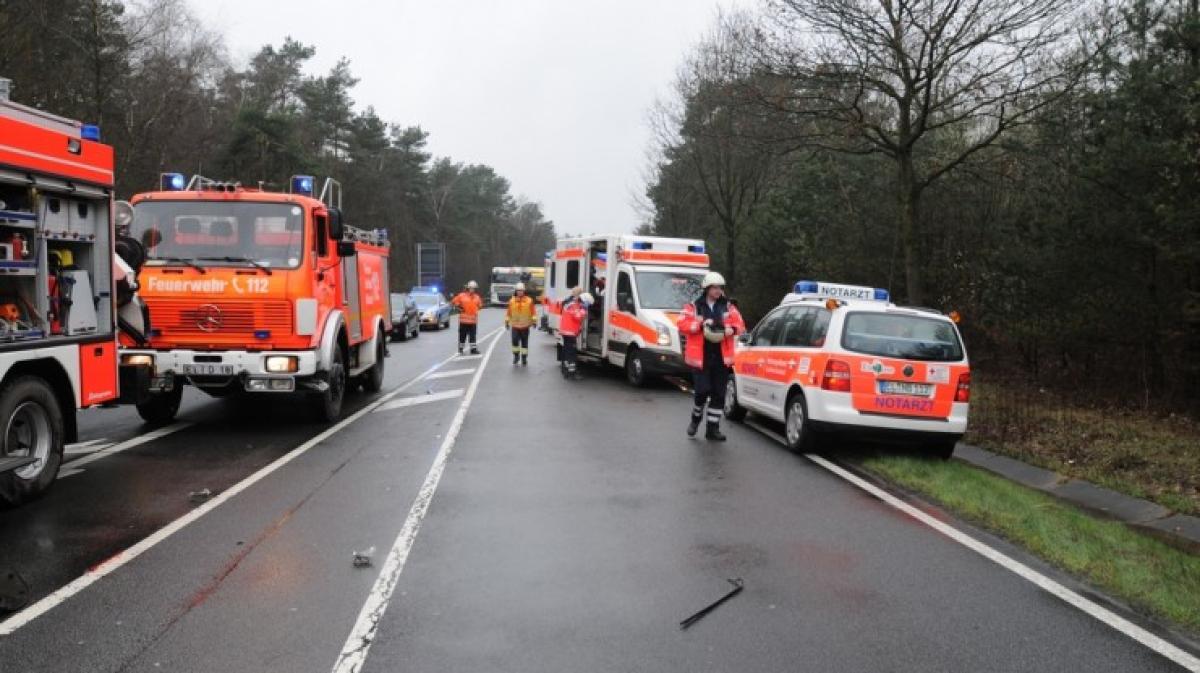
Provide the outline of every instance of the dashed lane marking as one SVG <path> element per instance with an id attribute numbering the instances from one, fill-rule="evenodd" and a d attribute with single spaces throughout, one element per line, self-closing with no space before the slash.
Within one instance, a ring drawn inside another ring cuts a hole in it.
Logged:
<path id="1" fill-rule="evenodd" d="M 440 371 L 429 375 L 426 378 L 430 380 L 455 377 L 468 375 L 476 372 L 476 369 L 458 369 L 452 370 Z"/>

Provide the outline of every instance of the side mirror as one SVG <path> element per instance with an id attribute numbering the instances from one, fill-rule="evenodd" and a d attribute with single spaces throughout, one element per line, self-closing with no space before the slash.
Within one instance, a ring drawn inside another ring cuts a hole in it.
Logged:
<path id="1" fill-rule="evenodd" d="M 744 345 L 750 345 L 751 341 L 751 335 L 748 333 L 742 333 L 737 336 L 737 341 Z"/>
<path id="2" fill-rule="evenodd" d="M 132 205 L 127 201 L 116 201 L 114 205 L 114 226 L 119 234 L 127 235 L 134 218 L 134 213 Z"/>
<path id="3" fill-rule="evenodd" d="M 344 232 L 344 225 L 340 209 L 333 207 L 328 207 L 328 228 L 330 240 L 339 241 L 343 238 Z"/>
<path id="4" fill-rule="evenodd" d="M 358 253 L 354 241 L 343 241 L 339 240 L 337 243 L 337 252 L 340 257 L 349 257 L 354 256 Z"/>

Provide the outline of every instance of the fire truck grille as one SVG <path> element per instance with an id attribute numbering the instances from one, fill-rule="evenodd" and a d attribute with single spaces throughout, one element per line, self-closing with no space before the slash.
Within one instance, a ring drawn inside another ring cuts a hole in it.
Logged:
<path id="1" fill-rule="evenodd" d="M 289 302 L 280 300 L 255 302 L 251 301 L 221 300 L 200 304 L 190 301 L 151 299 L 149 303 L 152 328 L 173 336 L 241 338 L 253 339 L 256 331 L 266 330 L 278 335 L 291 334 L 293 312 Z"/>

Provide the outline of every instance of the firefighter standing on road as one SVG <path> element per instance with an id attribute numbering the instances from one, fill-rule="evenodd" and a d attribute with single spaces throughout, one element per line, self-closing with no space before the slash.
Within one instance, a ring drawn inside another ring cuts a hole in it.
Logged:
<path id="1" fill-rule="evenodd" d="M 462 355 L 469 340 L 471 354 L 478 354 L 477 343 L 477 326 L 479 313 L 483 306 L 483 301 L 477 292 L 478 284 L 472 280 L 467 283 L 465 290 L 454 297 L 451 303 L 460 310 L 459 319 L 458 353 Z"/>
<path id="2" fill-rule="evenodd" d="M 560 326 L 560 332 L 562 336 L 562 372 L 565 377 L 578 380 L 582 378 L 577 369 L 577 340 L 580 334 L 584 320 L 587 316 L 588 307 L 594 303 L 594 299 L 590 293 L 581 293 L 576 301 L 572 301 L 564 306 Z"/>
<path id="3" fill-rule="evenodd" d="M 505 317 L 505 326 L 511 330 L 511 337 L 513 357 L 513 364 L 527 365 L 530 332 L 536 321 L 536 305 L 532 298 L 526 295 L 526 285 L 522 282 L 515 285 L 513 297 L 509 300 Z"/>
<path id="4" fill-rule="evenodd" d="M 729 368 L 733 362 L 735 337 L 745 331 L 745 325 L 737 308 L 731 305 L 724 295 L 725 281 L 719 273 L 709 272 L 702 278 L 703 293 L 696 301 L 684 306 L 678 325 L 680 332 L 687 336 L 684 361 L 692 368 L 695 397 L 687 434 L 694 437 L 705 414 L 706 402 L 708 407 L 707 414 L 706 439 L 721 441 L 726 439 L 719 427 L 724 408 Z"/>

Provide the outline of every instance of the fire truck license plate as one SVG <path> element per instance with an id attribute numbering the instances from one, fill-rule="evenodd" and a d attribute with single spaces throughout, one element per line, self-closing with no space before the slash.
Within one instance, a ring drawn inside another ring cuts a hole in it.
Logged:
<path id="1" fill-rule="evenodd" d="M 935 387 L 931 384 L 891 381 L 878 381 L 880 394 L 891 395 L 902 395 L 911 396 L 928 397 L 932 395 Z"/>
<path id="2" fill-rule="evenodd" d="M 187 375 L 210 376 L 222 376 L 234 374 L 234 366 L 225 364 L 202 364 L 186 364 L 182 365 L 182 374 Z"/>

